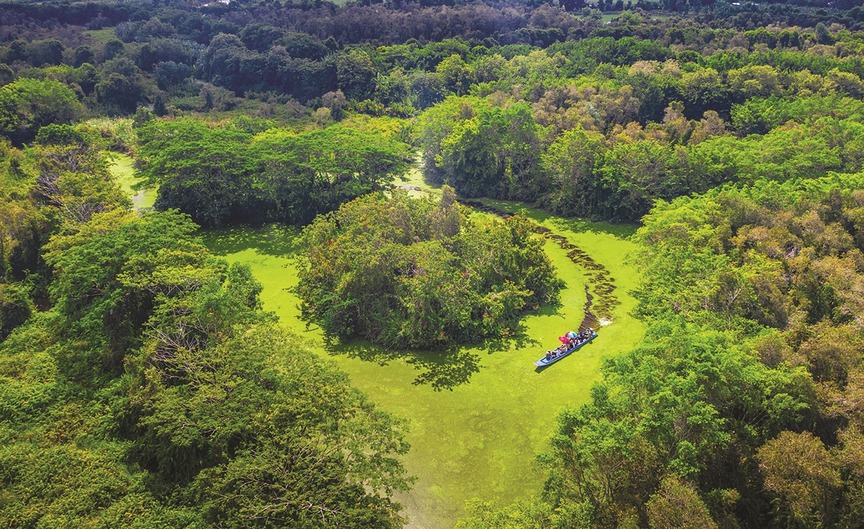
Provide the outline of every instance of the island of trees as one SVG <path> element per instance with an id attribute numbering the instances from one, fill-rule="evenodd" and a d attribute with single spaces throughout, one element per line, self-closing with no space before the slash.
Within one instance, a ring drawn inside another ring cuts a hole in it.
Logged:
<path id="1" fill-rule="evenodd" d="M 320 324 L 329 334 L 345 337 L 361 337 L 386 347 L 436 348 L 463 343 L 476 343 L 485 338 L 498 338 L 515 334 L 520 312 L 554 301 L 561 285 L 529 221 L 517 215 L 502 223 L 494 219 L 482 221 L 471 218 L 457 202 L 453 189 L 446 186 L 437 205 L 432 198 L 413 199 L 404 190 L 391 196 L 369 195 L 345 204 L 336 212 L 317 218 L 305 231 L 306 259 L 300 270 L 298 292 L 302 300 L 303 317 Z"/>
<path id="2" fill-rule="evenodd" d="M 282 223 L 304 230 L 297 288 L 303 319 L 342 341 L 361 340 L 389 349 L 438 350 L 518 335 L 523 314 L 556 303 L 561 284 L 530 221 L 521 216 L 502 219 L 473 211 L 458 199 L 503 199 L 530 204 L 558 216 L 638 223 L 633 267 L 642 273 L 637 312 L 649 331 L 634 351 L 605 360 L 588 403 L 564 410 L 541 461 L 549 479 L 533 500 L 506 505 L 474 501 L 457 527 L 855 528 L 864 517 L 864 111 L 864 9 L 851 1 L 725 2 L 721 0 L 394 2 L 155 1 L 48 1 L 0 3 L 0 525 L 14 527 L 402 527 L 396 494 L 412 485 L 399 457 L 408 451 L 404 422 L 383 412 L 262 310 L 259 285 L 246 266 L 228 264 L 201 245 L 197 229 Z M 109 170 L 113 155 L 133 158 L 143 186 L 158 190 L 154 211 L 140 211 Z M 418 170 L 441 194 L 420 199 L 392 186 L 408 170 Z"/>

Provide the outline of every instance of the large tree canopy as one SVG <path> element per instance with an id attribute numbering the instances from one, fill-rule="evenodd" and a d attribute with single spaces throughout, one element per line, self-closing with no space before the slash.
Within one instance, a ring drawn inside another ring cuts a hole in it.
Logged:
<path id="1" fill-rule="evenodd" d="M 0 516 L 27 526 L 117 526 L 121 523 L 135 527 L 174 526 L 275 527 L 400 527 L 403 521 L 389 495 L 408 486 L 397 456 L 408 449 L 401 437 L 402 424 L 376 409 L 365 397 L 348 385 L 345 376 L 325 366 L 258 308 L 259 287 L 247 268 L 215 259 L 190 235 L 197 227 L 179 213 L 152 213 L 140 217 L 119 209 L 101 213 L 50 240 L 45 257 L 56 275 L 49 292 L 56 307 L 19 327 L 0 346 L 0 461 L 3 498 Z"/>
<path id="2" fill-rule="evenodd" d="M 72 90 L 64 84 L 53 80 L 42 80 L 22 78 L 0 87 L 0 133 L 19 146 L 34 139 L 39 128 L 46 125 L 60 123 L 69 123 L 79 117 L 83 111 L 83 107 Z"/>
<path id="3" fill-rule="evenodd" d="M 475 342 L 485 338 L 506 336 L 515 330 L 520 313 L 554 300 L 561 285 L 528 221 L 520 216 L 503 221 L 471 215 L 457 203 L 452 189 L 445 187 L 441 200 L 437 203 L 431 198 L 413 199 L 404 192 L 395 191 L 392 196 L 370 195 L 348 203 L 335 212 L 318 218 L 303 231 L 307 251 L 299 272 L 300 282 L 297 290 L 303 302 L 303 317 L 320 324 L 328 333 L 344 338 L 359 337 L 391 347 L 431 348 L 449 344 Z"/>
<path id="4" fill-rule="evenodd" d="M 176 208 L 191 215 L 195 221 L 206 226 L 217 226 L 234 223 L 256 223 L 280 221 L 298 224 L 308 223 L 315 215 L 336 209 L 340 204 L 368 192 L 384 189 L 394 176 L 404 171 L 407 163 L 408 150 L 405 144 L 380 135 L 335 125 L 324 129 L 298 133 L 285 129 L 272 128 L 254 135 L 238 125 L 216 126 L 192 118 L 173 121 L 154 121 L 141 129 L 142 174 L 151 184 L 159 186 L 158 209 Z"/>

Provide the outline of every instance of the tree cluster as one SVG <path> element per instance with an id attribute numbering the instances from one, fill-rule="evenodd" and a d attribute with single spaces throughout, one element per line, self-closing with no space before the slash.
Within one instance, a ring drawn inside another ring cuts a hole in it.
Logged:
<path id="1" fill-rule="evenodd" d="M 380 411 L 348 384 L 345 376 L 322 364 L 259 308 L 259 286 L 247 268 L 215 259 L 192 235 L 199 227 L 177 212 L 138 215 L 128 210 L 128 202 L 108 175 L 99 155 L 78 129 L 52 124 L 40 130 L 37 142 L 26 154 L 4 146 L 0 179 L 0 361 L 0 491 L 0 521 L 15 527 L 219 526 L 242 527 L 400 527 L 399 506 L 391 500 L 392 491 L 406 489 L 408 482 L 397 456 L 408 450 L 401 433 L 403 425 Z M 42 289 L 38 310 L 31 299 Z"/>
<path id="2" fill-rule="evenodd" d="M 0 60 L 9 70 L 0 69 L 0 84 L 9 76 L 48 78 L 67 83 L 89 107 L 100 113 L 132 114 L 139 105 L 156 106 L 158 113 L 212 110 L 205 100 L 213 85 L 229 90 L 236 96 L 254 96 L 263 102 L 295 100 L 314 108 L 326 94 L 342 89 L 361 111 L 407 116 L 440 99 L 440 94 L 426 101 L 443 74 L 435 66 L 450 55 L 433 56 L 457 42 L 458 53 L 466 62 L 497 53 L 508 56 L 507 47 L 522 46 L 522 51 L 604 37 L 639 39 L 638 45 L 659 50 L 671 43 L 707 54 L 741 31 L 765 32 L 765 26 L 783 27 L 779 41 L 804 46 L 810 38 L 818 44 L 833 44 L 841 28 L 858 28 L 864 21 L 864 11 L 859 7 L 837 5 L 832 9 L 772 4 L 735 6 L 724 2 L 639 2 L 566 3 L 560 6 L 545 2 L 472 3 L 456 5 L 402 3 L 382 5 L 363 2 L 343 6 L 260 2 L 236 2 L 232 5 L 205 5 L 191 10 L 186 2 L 161 2 L 151 10 L 125 3 L 64 3 L 63 10 L 49 2 L 36 5 L 12 4 L 0 6 L 6 26 L 0 26 Z M 655 7 L 675 11 L 700 10 L 698 20 L 681 18 L 653 19 L 640 14 Z M 434 57 L 421 64 L 400 64 L 396 70 L 390 59 L 419 50 Z M 587 58 L 610 47 L 594 41 L 581 48 Z M 609 24 L 603 24 L 595 7 L 621 15 Z M 621 56 L 597 61 L 618 64 Z M 461 91 L 473 83 L 464 76 Z M 113 39 L 89 31 L 111 32 Z M 776 35 L 764 41 L 773 49 Z M 799 29 L 816 26 L 815 33 Z M 237 103 L 225 102 L 223 110 Z"/>
<path id="3" fill-rule="evenodd" d="M 416 140 L 423 152 L 424 174 L 431 181 L 448 183 L 464 195 L 532 200 L 557 213 L 634 220 L 647 213 L 654 201 L 707 190 L 723 183 L 819 176 L 830 170 L 854 173 L 861 170 L 862 106 L 864 82 L 858 73 L 860 58 L 827 58 L 784 47 L 746 55 L 721 51 L 705 57 L 688 50 L 673 54 L 669 48 L 638 39 L 605 37 L 558 44 L 509 59 L 497 54 L 465 61 L 455 54 L 436 67 L 447 91 L 471 95 L 452 96 L 426 110 L 416 122 Z M 756 42 L 764 36 L 748 35 Z"/>
<path id="4" fill-rule="evenodd" d="M 459 207 L 454 194 L 533 201 L 559 214 L 643 221 L 635 265 L 644 271 L 637 314 L 649 324 L 646 338 L 634 351 L 606 361 L 588 404 L 563 414 L 544 460 L 550 475 L 541 499 L 500 509 L 475 501 L 459 527 L 853 528 L 864 518 L 864 366 L 861 355 L 864 306 L 864 9 L 845 0 L 781 2 L 664 1 L 355 3 L 242 1 L 200 4 L 171 0 L 153 6 L 123 2 L 22 2 L 0 5 L 0 519 L 14 526 L 398 527 L 402 521 L 390 494 L 408 485 L 396 457 L 406 451 L 399 422 L 377 410 L 339 375 L 316 361 L 259 309 L 257 284 L 246 269 L 217 260 L 193 238 L 194 221 L 206 226 L 276 222 L 306 225 L 299 285 L 303 316 L 338 338 L 358 337 L 391 348 L 431 349 L 518 334 L 520 314 L 554 300 L 560 284 L 525 218 L 495 219 Z M 158 209 L 183 211 L 135 215 L 108 171 L 105 148 L 133 153 L 148 184 L 159 187 Z M 441 201 L 382 192 L 409 163 L 409 141 L 420 151 L 425 177 L 445 186 Z M 694 17 L 651 17 L 654 8 L 699 11 Z M 606 24 L 600 11 L 627 9 Z M 83 119 L 135 113 L 133 120 Z"/>
<path id="5" fill-rule="evenodd" d="M 515 335 L 521 313 L 555 300 L 561 285 L 528 220 L 516 216 L 502 222 L 496 218 L 473 216 L 455 201 L 453 190 L 446 187 L 439 202 L 429 198 L 414 199 L 398 189 L 389 197 L 375 193 L 347 203 L 331 214 L 319 217 L 304 230 L 305 252 L 298 275 L 303 318 L 320 325 L 328 334 L 342 338 L 362 338 L 387 347 L 429 349 Z"/>
<path id="6" fill-rule="evenodd" d="M 836 528 L 857 527 L 862 517 L 863 422 L 859 404 L 864 374 L 862 311 L 864 276 L 864 193 L 864 173 L 782 183 L 761 181 L 750 187 L 717 189 L 700 196 L 659 203 L 646 218 L 637 234 L 642 250 L 636 258 L 646 277 L 637 293 L 639 314 L 650 324 L 646 338 L 634 351 L 605 361 L 602 382 L 593 387 L 590 404 L 563 413 L 546 460 L 550 472 L 542 503 L 523 510 L 517 505 L 499 512 L 482 503 L 475 506 L 462 528 L 501 527 L 487 520 L 514 517 L 526 527 L 817 527 Z"/>
<path id="7" fill-rule="evenodd" d="M 298 133 L 253 120 L 240 120 L 219 126 L 193 119 L 171 121 L 153 121 L 140 128 L 140 162 L 142 176 L 160 189 L 156 207 L 160 209 L 175 208 L 187 213 L 198 223 L 205 226 L 282 222 L 301 225 L 310 222 L 316 215 L 334 210 L 342 203 L 364 194 L 386 188 L 394 175 L 403 173 L 408 161 L 407 145 L 383 135 L 337 125 L 322 129 Z"/>

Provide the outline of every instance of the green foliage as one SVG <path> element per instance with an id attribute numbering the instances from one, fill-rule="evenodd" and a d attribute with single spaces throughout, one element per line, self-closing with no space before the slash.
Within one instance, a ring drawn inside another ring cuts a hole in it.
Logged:
<path id="1" fill-rule="evenodd" d="M 133 126 L 132 120 L 128 118 L 104 118 L 95 118 L 84 121 L 77 127 L 88 133 L 91 132 L 99 137 L 99 142 L 103 148 L 107 150 L 125 153 L 135 153 L 138 147 L 139 141 L 136 130 Z"/>
<path id="2" fill-rule="evenodd" d="M 81 115 L 83 108 L 77 99 L 74 92 L 65 85 L 57 81 L 22 78 L 0 87 L 0 133 L 17 145 L 32 141 L 40 127 L 55 123 L 69 123 L 75 120 Z"/>
<path id="3" fill-rule="evenodd" d="M 807 181 L 792 181 L 782 185 L 763 181 L 752 188 L 716 190 L 699 199 L 679 199 L 670 204 L 661 203 L 646 219 L 646 225 L 637 235 L 647 248 L 637 259 L 651 271 L 639 295 L 642 313 L 656 319 L 672 313 L 692 314 L 707 309 L 732 321 L 742 318 L 764 325 L 783 328 L 792 323 L 815 322 L 829 316 L 839 323 L 842 318 L 833 304 L 858 303 L 849 298 L 827 300 L 823 305 L 805 276 L 815 272 L 827 280 L 820 261 L 830 267 L 856 267 L 858 256 L 852 236 L 847 230 L 857 222 L 856 194 L 840 200 L 838 189 L 859 186 L 862 176 L 858 174 Z M 803 288 L 807 293 L 795 293 Z M 850 307 L 838 311 L 854 310 Z"/>
<path id="4" fill-rule="evenodd" d="M 204 266 L 204 248 L 188 240 L 195 227 L 188 219 L 176 214 L 155 215 L 137 219 L 131 214 L 121 210 L 95 215 L 93 219 L 72 233 L 56 237 L 47 245 L 45 257 L 57 276 L 50 286 L 49 290 L 57 311 L 65 317 L 64 334 L 82 341 L 82 350 L 68 359 L 64 366 L 69 377 L 84 383 L 100 378 L 101 373 L 116 374 L 122 371 L 124 357 L 129 349 L 140 345 L 142 326 L 148 318 L 156 296 L 163 290 L 182 287 L 187 282 L 201 282 L 215 274 L 212 268 L 195 269 Z M 157 275 L 154 268 L 158 262 L 164 266 L 169 263 L 181 270 L 189 266 L 187 274 L 173 278 L 164 271 Z"/>
<path id="5" fill-rule="evenodd" d="M 651 18 L 630 10 L 615 18 L 588 9 L 577 17 L 545 5 L 381 6 L 284 10 L 272 2 L 242 2 L 192 13 L 167 5 L 145 15 L 130 6 L 102 3 L 97 18 L 83 4 L 3 6 L 7 33 L 21 36 L 0 48 L 0 132 L 23 151 L 0 145 L 0 514 L 12 526 L 398 526 L 388 489 L 406 485 L 393 456 L 404 450 L 394 424 L 299 350 L 258 311 L 258 286 L 246 268 L 226 266 L 189 238 L 194 225 L 173 213 L 135 218 L 107 171 L 101 147 L 135 153 L 138 142 L 130 120 L 69 126 L 85 112 L 129 114 L 152 101 L 159 116 L 202 108 L 213 113 L 250 102 L 243 97 L 258 91 L 260 116 L 306 116 L 317 106 L 316 122 L 359 121 L 347 112 L 407 117 L 426 108 L 415 126 L 428 180 L 453 185 L 462 195 L 535 201 L 561 214 L 644 221 L 636 265 L 645 272 L 638 313 L 653 325 L 647 341 L 632 354 L 609 361 L 589 407 L 563 416 L 546 501 L 499 510 L 474 504 L 463 526 L 852 527 L 860 525 L 864 500 L 861 336 L 864 199 L 860 190 L 864 147 L 862 11 L 847 0 L 795 4 L 714 2 L 695 19 Z M 513 333 L 520 312 L 554 298 L 553 275 L 521 218 L 501 224 L 461 213 L 448 189 L 444 205 L 370 196 L 309 227 L 307 241 L 321 246 L 305 264 L 306 316 L 337 336 L 359 335 L 389 346 L 425 347 Z M 144 110 L 134 120 L 142 132 L 141 164 L 149 181 L 160 186 L 160 209 L 179 208 L 206 226 L 279 221 L 302 225 L 366 193 L 384 190 L 407 165 L 409 147 L 380 133 L 393 124 L 300 131 L 241 119 L 214 125 L 185 119 L 147 124 Z M 86 20 L 100 44 L 67 48 Z M 209 83 L 192 105 L 173 99 L 197 94 L 199 80 Z M 601 1 L 600 10 L 624 8 L 623 2 Z M 661 5 L 674 12 L 688 3 L 668 0 Z M 585 3 L 564 2 L 575 13 Z"/>
<path id="6" fill-rule="evenodd" d="M 49 214 L 65 225 L 85 223 L 96 213 L 128 208 L 129 201 L 109 172 L 106 158 L 98 142 L 87 129 L 58 128 L 51 124 L 45 134 L 40 135 L 39 141 L 28 149 L 26 163 L 27 173 L 33 176 L 35 183 L 33 192 L 45 203 L 50 205 Z"/>
<path id="7" fill-rule="evenodd" d="M 553 506 L 588 503 L 592 527 L 624 522 L 632 513 L 641 517 L 671 509 L 669 495 L 686 495 L 691 502 L 702 503 L 692 490 L 686 493 L 669 484 L 665 493 L 661 481 L 665 471 L 698 484 L 704 492 L 737 486 L 753 468 L 742 464 L 736 454 L 747 454 L 786 423 L 766 415 L 763 410 L 782 396 L 797 413 L 784 418 L 796 425 L 809 405 L 808 382 L 805 372 L 787 367 L 769 370 L 737 335 L 674 322 L 654 324 L 641 347 L 621 357 L 608 360 L 603 369 L 606 381 L 592 390 L 592 404 L 561 416 L 559 431 L 553 441 L 555 463 L 546 489 Z M 692 507 L 681 507 L 678 516 L 705 516 Z"/>
<path id="8" fill-rule="evenodd" d="M 814 436 L 810 432 L 796 433 L 785 431 L 761 447 L 755 456 L 759 459 L 760 470 L 765 478 L 765 488 L 776 495 L 789 507 L 777 511 L 790 514 L 789 522 L 793 524 L 824 526 L 829 519 L 838 490 L 843 485 L 835 458 L 828 452 L 821 440 Z"/>
<path id="9" fill-rule="evenodd" d="M 308 223 L 317 214 L 331 211 L 344 202 L 368 192 L 382 189 L 407 166 L 407 150 L 404 144 L 378 134 L 336 126 L 300 133 L 272 127 L 253 135 L 239 121 L 236 125 L 212 126 L 198 120 L 185 119 L 173 121 L 152 121 L 140 129 L 142 176 L 160 189 L 156 207 L 160 209 L 176 208 L 191 215 L 196 222 L 207 226 L 278 221 L 300 224 Z"/>
<path id="10" fill-rule="evenodd" d="M 453 186 L 459 193 L 470 197 L 481 196 L 528 199 L 536 198 L 545 186 L 539 168 L 540 145 L 537 126 L 527 105 L 516 104 L 506 108 L 488 106 L 474 99 L 450 99 L 445 109 L 432 109 L 422 118 L 428 128 L 422 132 L 426 176 Z M 434 123 L 438 119 L 448 119 L 456 122 Z"/>
<path id="11" fill-rule="evenodd" d="M 583 214 L 600 209 L 600 203 L 605 195 L 598 177 L 599 168 L 603 165 L 603 155 L 607 148 L 605 138 L 600 134 L 577 127 L 559 135 L 542 156 L 542 168 L 551 178 L 551 190 L 546 193 L 549 208 L 566 215 L 576 212 Z"/>
<path id="12" fill-rule="evenodd" d="M 33 312 L 33 305 L 30 299 L 30 294 L 29 289 L 22 285 L 13 283 L 7 284 L 0 282 L 0 341 L 4 340 L 11 332 L 14 328 L 24 323 L 30 317 Z"/>
<path id="13" fill-rule="evenodd" d="M 776 527 L 803 526 L 845 527 L 860 497 L 853 476 L 861 461 L 858 440 L 861 417 L 843 403 L 860 392 L 862 333 L 855 317 L 863 301 L 859 288 L 862 253 L 859 230 L 863 181 L 861 174 L 774 182 L 759 179 L 752 187 L 715 189 L 705 195 L 658 203 L 635 236 L 643 246 L 635 264 L 646 272 L 638 292 L 639 312 L 651 325 L 642 344 L 630 353 L 605 361 L 603 383 L 593 387 L 591 404 L 562 414 L 552 453 L 543 457 L 550 469 L 545 501 L 562 516 L 552 518 L 548 526 L 567 527 L 576 524 L 603 528 L 642 521 L 652 527 L 760 526 L 763 518 Z M 836 438 L 849 439 L 840 446 L 825 445 Z"/>
<path id="14" fill-rule="evenodd" d="M 467 514 L 455 525 L 456 529 L 541 529 L 549 526 L 549 514 L 546 504 L 540 501 L 529 502 L 525 501 L 515 503 L 503 509 L 497 509 L 488 502 L 473 500 L 466 505 Z"/>
<path id="15" fill-rule="evenodd" d="M 682 481 L 673 475 L 664 479 L 657 493 L 651 496 L 647 504 L 648 514 L 650 527 L 657 529 L 682 529 L 694 527 L 699 527 L 709 529 L 715 529 L 719 526 L 712 518 L 708 508 L 698 495 L 693 485 Z"/>
<path id="16" fill-rule="evenodd" d="M 197 227 L 179 213 L 156 213 L 139 216 L 117 210 L 101 213 L 50 240 L 45 255 L 55 274 L 50 289 L 55 307 L 17 327 L 0 346 L 0 496 L 0 520 L 13 526 L 51 527 L 55 526 L 134 527 L 217 525 L 227 527 L 400 527 L 403 521 L 390 494 L 406 489 L 409 482 L 397 457 L 408 449 L 402 438 L 403 424 L 378 410 L 348 383 L 345 376 L 326 367 L 258 309 L 259 286 L 247 268 L 216 260 L 190 236 Z"/>
<path id="17" fill-rule="evenodd" d="M 303 317 L 322 326 L 327 333 L 344 338 L 359 337 L 390 347 L 432 348 L 444 345 L 475 342 L 486 338 L 507 336 L 515 330 L 520 312 L 552 301 L 561 287 L 527 220 L 515 217 L 502 223 L 496 220 L 471 217 L 455 203 L 452 189 L 446 187 L 441 202 L 436 204 L 431 198 L 415 199 L 396 191 L 391 198 L 372 195 L 350 202 L 328 216 L 318 218 L 303 232 L 307 251 L 299 273 L 298 293 L 302 300 Z"/>
<path id="18" fill-rule="evenodd" d="M 314 359 L 291 346 L 292 337 L 272 327 L 253 328 L 200 360 L 200 375 L 195 373 L 195 358 L 176 359 L 194 378 L 185 388 L 165 388 L 148 423 L 156 422 L 154 430 L 188 446 L 190 434 L 202 437 L 217 450 L 236 450 L 236 456 L 201 473 L 197 480 L 203 491 L 207 518 L 214 523 L 233 524 L 246 519 L 248 526 L 281 527 L 295 523 L 301 526 L 398 527 L 402 524 L 388 495 L 407 486 L 401 466 L 394 455 L 406 452 L 407 447 L 396 434 L 404 425 L 377 410 L 346 382 L 345 376 L 322 368 Z M 235 411 L 238 422 L 225 424 L 219 409 L 224 406 Z M 187 421 L 177 421 L 178 406 L 186 410 Z M 214 365 L 219 366 L 213 376 L 206 372 Z M 195 433 L 188 432 L 188 420 L 192 423 Z M 281 357 L 272 353 L 283 350 Z M 250 423 L 240 418 L 253 418 Z"/>
<path id="19" fill-rule="evenodd" d="M 732 124 L 744 138 L 728 135 L 725 123 L 709 103 L 698 107 L 705 111 L 700 122 L 685 117 L 693 108 L 691 103 L 672 102 L 663 111 L 663 121 L 642 126 L 627 116 L 638 103 L 633 90 L 645 98 L 655 91 L 640 80 L 661 75 L 657 64 L 642 63 L 631 68 L 631 86 L 616 87 L 613 83 L 549 89 L 530 110 L 512 99 L 501 105 L 501 94 L 494 93 L 483 99 L 475 97 L 450 98 L 421 114 L 416 135 L 422 149 L 424 175 L 431 182 L 447 182 L 463 195 L 538 200 L 556 212 L 635 220 L 647 213 L 655 200 L 672 198 L 730 182 L 752 183 L 764 179 L 784 180 L 821 177 L 828 171 L 857 172 L 863 167 L 860 151 L 864 136 L 858 100 L 838 96 L 791 99 L 753 97 L 732 108 Z M 736 78 L 740 84 L 765 82 L 761 69 L 741 69 Z M 721 84 L 718 72 L 701 72 Z"/>
<path id="20" fill-rule="evenodd" d="M 6 144 L 0 143 L 0 281 L 23 277 L 25 269 L 31 268 L 40 244 L 39 235 L 41 230 L 45 228 L 45 219 L 38 209 L 31 193 L 32 181 L 22 169 L 24 158 L 23 154 Z"/>

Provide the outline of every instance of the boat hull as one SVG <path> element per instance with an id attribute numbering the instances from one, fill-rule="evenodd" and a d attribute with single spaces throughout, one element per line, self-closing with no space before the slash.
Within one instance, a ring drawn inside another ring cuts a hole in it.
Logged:
<path id="1" fill-rule="evenodd" d="M 538 367 L 546 367 L 555 363 L 570 355 L 571 354 L 592 341 L 597 337 L 597 333 L 595 331 L 587 340 L 578 344 L 572 348 L 559 355 L 554 358 L 548 360 L 544 357 L 533 363 Z"/>

